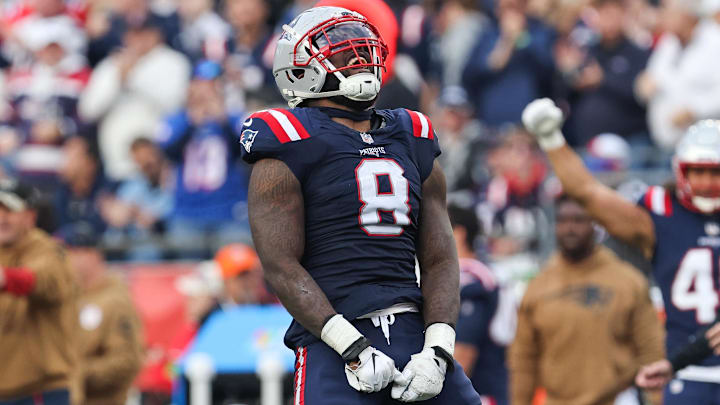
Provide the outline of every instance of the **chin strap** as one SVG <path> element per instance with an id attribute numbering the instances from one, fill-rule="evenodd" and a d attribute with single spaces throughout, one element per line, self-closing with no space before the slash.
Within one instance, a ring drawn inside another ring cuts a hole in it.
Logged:
<path id="1" fill-rule="evenodd" d="M 351 100 L 358 101 L 370 101 L 377 97 L 381 86 L 374 74 L 370 73 L 359 73 L 346 78 L 341 74 L 338 75 L 343 77 L 340 80 L 339 90 L 330 91 L 315 93 L 285 89 L 281 90 L 284 95 L 291 98 L 288 104 L 292 109 L 306 99 L 314 99 L 331 97 L 336 96 L 344 96 Z"/>
<path id="2" fill-rule="evenodd" d="M 707 197 L 693 196 L 691 200 L 693 205 L 700 211 L 703 213 L 708 214 L 716 212 L 720 209 L 720 198 L 713 198 Z"/>

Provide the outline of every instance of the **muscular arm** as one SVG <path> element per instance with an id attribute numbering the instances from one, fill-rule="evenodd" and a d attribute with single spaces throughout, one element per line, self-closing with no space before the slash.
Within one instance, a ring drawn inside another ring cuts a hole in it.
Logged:
<path id="1" fill-rule="evenodd" d="M 422 186 L 422 200 L 418 241 L 416 250 L 421 272 L 421 287 L 424 300 L 423 309 L 425 326 L 435 323 L 445 323 L 453 325 L 457 322 L 459 307 L 459 266 L 453 236 L 446 205 L 446 187 L 444 174 L 436 161 L 433 170 Z"/>
<path id="2" fill-rule="evenodd" d="M 580 202 L 590 214 L 612 235 L 623 241 L 641 249 L 646 256 L 650 256 L 655 244 L 654 226 L 649 214 L 641 208 L 625 200 L 616 192 L 601 183 L 591 175 L 577 154 L 569 146 L 566 145 L 546 152 L 556 174 L 559 178 L 566 193 Z"/>
<path id="3" fill-rule="evenodd" d="M 304 202 L 301 187 L 295 176 L 283 162 L 273 159 L 263 159 L 255 164 L 250 179 L 248 202 L 250 223 L 255 246 L 262 263 L 266 279 L 290 314 L 312 334 L 319 338 L 325 321 L 336 313 L 323 292 L 300 263 L 303 254 L 305 241 L 304 228 Z"/>

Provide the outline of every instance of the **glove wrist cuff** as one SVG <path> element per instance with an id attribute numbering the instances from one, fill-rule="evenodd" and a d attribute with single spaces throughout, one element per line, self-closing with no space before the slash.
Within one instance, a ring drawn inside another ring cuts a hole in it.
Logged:
<path id="1" fill-rule="evenodd" d="M 538 136 L 538 143 L 541 148 L 546 151 L 557 149 L 561 147 L 566 144 L 565 138 L 564 137 L 560 130 L 554 130 L 551 134 L 544 136 Z"/>
<path id="2" fill-rule="evenodd" d="M 434 323 L 427 327 L 425 333 L 424 349 L 437 347 L 445 351 L 451 358 L 454 354 L 454 346 L 456 333 L 451 325 L 444 323 Z"/>
<path id="3" fill-rule="evenodd" d="M 329 346 L 339 354 L 344 357 L 345 353 L 360 340 L 367 341 L 361 333 L 348 321 L 339 313 L 329 319 L 322 328 L 321 335 L 321 340 Z M 356 357 L 362 349 L 356 352 Z"/>

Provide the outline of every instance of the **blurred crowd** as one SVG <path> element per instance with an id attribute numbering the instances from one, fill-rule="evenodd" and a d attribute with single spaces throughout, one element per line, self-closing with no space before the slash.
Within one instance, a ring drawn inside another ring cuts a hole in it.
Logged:
<path id="1" fill-rule="evenodd" d="M 181 258 L 205 258 L 225 243 L 250 241 L 246 202 L 249 169 L 239 158 L 238 132 L 245 117 L 255 110 L 283 105 L 272 76 L 273 52 L 280 26 L 315 2 L 278 0 L 5 0 L 3 9 L 0 54 L 0 176 L 25 179 L 43 191 L 42 227 L 60 238 L 77 223 L 90 224 L 101 237 L 110 259 L 146 261 Z M 668 1 L 632 0 L 388 0 L 398 24 L 396 56 L 378 103 L 378 108 L 412 108 L 431 114 L 443 145 L 442 161 L 452 197 L 462 206 L 475 206 L 487 233 L 486 255 L 494 259 L 541 253 L 549 222 L 540 209 L 548 191 L 546 166 L 528 135 L 518 126 L 523 106 L 537 97 L 549 96 L 560 102 L 568 117 L 564 130 L 571 145 L 582 149 L 590 167 L 598 171 L 669 168 L 667 156 L 685 127 L 699 118 L 720 117 L 720 60 L 712 50 L 720 43 L 719 6 L 715 0 Z"/>

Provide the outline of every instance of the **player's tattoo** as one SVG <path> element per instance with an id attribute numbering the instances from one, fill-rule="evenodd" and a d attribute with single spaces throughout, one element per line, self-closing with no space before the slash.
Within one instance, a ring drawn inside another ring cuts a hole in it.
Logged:
<path id="1" fill-rule="evenodd" d="M 420 226 L 417 243 L 417 255 L 421 271 L 421 285 L 424 302 L 423 312 L 426 326 L 438 322 L 454 325 L 457 320 L 459 308 L 459 266 L 455 244 L 446 206 L 446 190 L 445 177 L 440 167 L 436 162 L 430 176 L 423 182 L 421 212 L 419 222 Z"/>
<path id="2" fill-rule="evenodd" d="M 273 159 L 263 159 L 255 164 L 250 179 L 248 202 L 250 223 L 255 247 L 263 265 L 264 273 L 266 279 L 290 314 L 311 333 L 319 337 L 325 320 L 335 313 L 327 298 L 316 283 L 300 263 L 304 250 L 305 239 L 304 216 L 304 201 L 300 183 L 284 162 Z"/>

